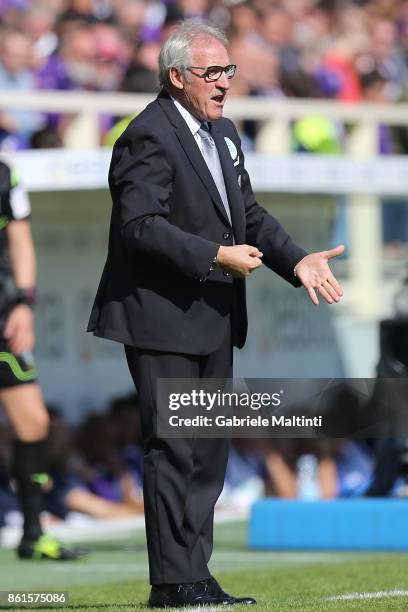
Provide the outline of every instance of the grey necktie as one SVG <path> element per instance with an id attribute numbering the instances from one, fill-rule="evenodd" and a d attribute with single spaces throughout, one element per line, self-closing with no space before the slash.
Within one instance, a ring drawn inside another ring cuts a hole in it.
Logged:
<path id="1" fill-rule="evenodd" d="M 201 137 L 202 141 L 203 156 L 210 171 L 222 200 L 227 216 L 232 226 L 230 209 L 221 165 L 216 145 L 212 137 L 209 132 L 209 128 L 207 123 L 203 122 L 198 132 Z"/>

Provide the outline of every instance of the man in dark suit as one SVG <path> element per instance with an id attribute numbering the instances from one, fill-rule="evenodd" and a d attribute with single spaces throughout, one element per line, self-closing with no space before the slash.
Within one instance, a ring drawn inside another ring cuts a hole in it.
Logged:
<path id="1" fill-rule="evenodd" d="M 95 335 L 124 343 L 129 368 L 140 396 L 145 450 L 144 496 L 151 589 L 149 603 L 151 607 L 213 604 L 256 603 L 251 597 L 237 598 L 226 594 L 209 572 L 207 564 L 212 553 L 213 508 L 222 489 L 229 447 L 226 439 L 163 439 L 157 435 L 156 379 L 160 378 L 227 378 L 232 376 L 232 346 L 243 347 L 246 336 L 245 278 L 263 263 L 295 286 L 305 285 L 313 302 L 318 303 L 316 289 L 330 303 L 339 301 L 342 290 L 328 267 L 329 258 L 341 253 L 343 247 L 309 255 L 293 243 L 279 223 L 256 203 L 244 162 L 239 137 L 232 122 L 222 117 L 224 103 L 235 66 L 230 63 L 225 35 L 210 27 L 187 22 L 175 30 L 160 52 L 161 93 L 129 126 L 115 144 L 108 178 L 113 201 L 108 256 L 88 327 Z"/>

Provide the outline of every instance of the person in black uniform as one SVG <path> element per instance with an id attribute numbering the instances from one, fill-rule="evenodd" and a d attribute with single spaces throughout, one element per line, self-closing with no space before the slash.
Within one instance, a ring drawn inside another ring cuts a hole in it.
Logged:
<path id="1" fill-rule="evenodd" d="M 56 560 L 75 559 L 82 555 L 83 551 L 62 546 L 60 542 L 48 534 L 44 534 L 40 522 L 43 490 L 51 485 L 46 470 L 46 443 L 49 421 L 48 415 L 37 380 L 36 370 L 32 352 L 35 340 L 34 331 L 34 318 L 36 263 L 29 218 L 31 212 L 29 199 L 16 174 L 4 163 L 0 161 L 0 401 L 9 420 L 15 436 L 14 444 L 13 475 L 16 481 L 24 520 L 23 535 L 17 550 L 19 558 L 30 559 L 51 559 Z"/>
<path id="2" fill-rule="evenodd" d="M 278 221 L 257 204 L 245 166 L 240 140 L 233 122 L 222 117 L 225 100 L 236 66 L 231 64 L 224 35 L 218 29 L 186 21 L 164 42 L 159 59 L 162 92 L 131 123 L 115 143 L 108 182 L 113 200 L 108 255 L 88 327 L 95 335 L 124 343 L 129 369 L 139 393 L 144 445 L 144 497 L 151 589 L 149 605 L 153 607 L 214 604 L 255 604 L 252 597 L 234 597 L 224 592 L 207 567 L 212 551 L 214 506 L 222 489 L 230 444 L 225 438 L 201 438 L 168 439 L 157 434 L 157 378 L 228 378 L 232 376 L 232 346 L 243 347 L 246 335 L 245 277 L 264 264 L 293 285 L 306 287 L 312 301 L 318 303 L 316 291 L 331 304 L 340 300 L 342 290 L 329 268 L 328 260 L 344 251 L 342 246 L 325 252 L 308 254 L 295 245 Z"/>

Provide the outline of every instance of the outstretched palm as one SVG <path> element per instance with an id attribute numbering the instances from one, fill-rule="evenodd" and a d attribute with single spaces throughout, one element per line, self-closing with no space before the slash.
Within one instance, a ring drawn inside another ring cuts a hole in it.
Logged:
<path id="1" fill-rule="evenodd" d="M 325 251 L 310 254 L 304 257 L 295 267 L 295 273 L 308 292 L 311 300 L 317 306 L 319 302 L 316 291 L 317 290 L 327 303 L 339 302 L 343 294 L 342 288 L 330 269 L 329 264 L 329 260 L 340 255 L 344 252 L 344 246 L 340 245 L 332 249 Z"/>

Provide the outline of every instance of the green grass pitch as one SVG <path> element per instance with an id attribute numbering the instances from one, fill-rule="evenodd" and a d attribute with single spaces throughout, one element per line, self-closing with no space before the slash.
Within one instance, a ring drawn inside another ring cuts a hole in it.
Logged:
<path id="1" fill-rule="evenodd" d="M 257 551 L 247 550 L 245 527 L 243 523 L 217 525 L 215 535 L 215 550 L 210 568 L 225 589 L 233 594 L 251 595 L 257 598 L 258 604 L 254 611 L 288 611 L 293 610 L 310 611 L 355 610 L 361 611 L 408 610 L 408 554 L 396 553 L 360 553 Z M 64 563 L 17 561 L 14 551 L 0 550 L 0 591 L 19 590 L 32 591 L 63 590 L 69 592 L 69 606 L 57 610 L 72 610 L 76 612 L 125 612 L 144 610 L 149 590 L 147 582 L 147 558 L 144 537 L 141 533 L 130 533 L 128 542 L 106 542 L 92 545 L 92 554 L 83 561 Z M 235 606 L 235 611 L 240 612 L 246 606 Z M 2 609 L 21 610 L 20 607 Z M 219 607 L 205 610 L 219 610 Z"/>

